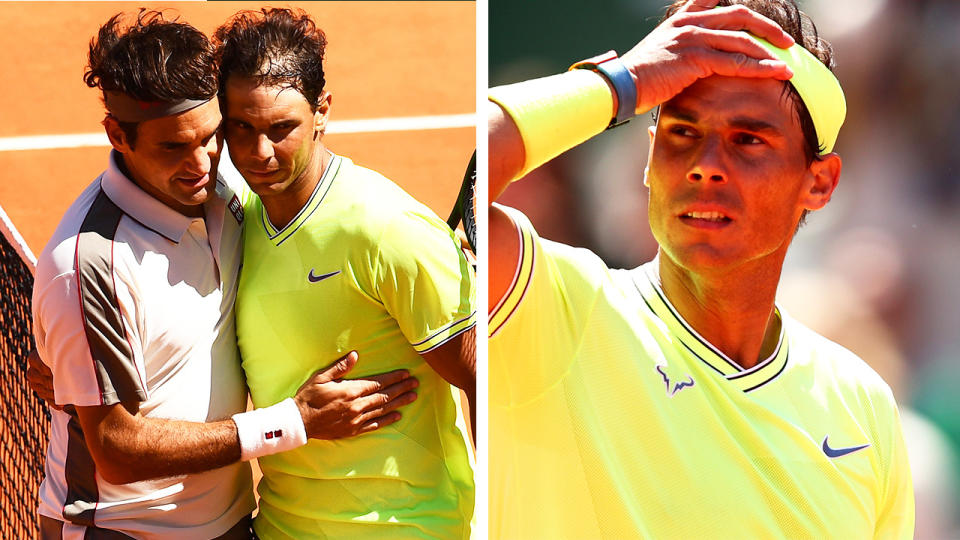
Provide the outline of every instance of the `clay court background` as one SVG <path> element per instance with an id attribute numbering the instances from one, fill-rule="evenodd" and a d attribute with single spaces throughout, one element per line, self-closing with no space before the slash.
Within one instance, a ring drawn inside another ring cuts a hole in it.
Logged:
<path id="1" fill-rule="evenodd" d="M 209 34 L 236 11 L 267 6 L 304 8 L 326 33 L 329 43 L 325 65 L 328 90 L 332 93 L 331 132 L 325 140 L 331 149 L 387 176 L 445 218 L 456 199 L 456 191 L 475 143 L 475 128 L 469 127 L 336 134 L 338 122 L 365 119 L 465 115 L 475 111 L 475 4 L 471 2 L 316 2 L 312 3 L 196 2 L 143 3 L 121 2 L 0 2 L 0 61 L 5 73 L 0 91 L 0 141 L 9 137 L 102 133 L 103 109 L 98 92 L 82 83 L 88 44 L 100 25 L 118 11 L 135 13 L 140 7 L 161 8 Z M 42 249 L 67 206 L 105 167 L 108 146 L 0 151 L 0 202 L 36 255 Z"/>
<path id="2" fill-rule="evenodd" d="M 136 13 L 140 7 L 162 9 L 168 18 L 178 17 L 209 34 L 236 11 L 264 6 L 303 8 L 325 32 L 329 43 L 325 63 L 327 89 L 334 96 L 326 141 L 327 147 L 389 177 L 445 218 L 454 203 L 465 168 L 475 146 L 476 6 L 473 2 L 298 2 L 287 3 L 191 2 L 150 3 L 110 2 L 0 2 L 0 64 L 5 70 L 0 92 L 0 203 L 35 255 L 40 253 L 70 202 L 106 167 L 108 148 L 100 123 L 105 113 L 98 92 L 82 83 L 88 45 L 102 23 L 117 12 Z M 23 448 L 7 451 L 2 465 L 7 481 L 0 498 L 0 530 L 18 536 L 31 527 L 38 478 L 24 478 Z M 1 429 L 27 429 L 13 417 Z M 33 453 L 42 453 L 46 433 L 39 434 Z M 5 368 L 2 377 L 24 377 Z"/>

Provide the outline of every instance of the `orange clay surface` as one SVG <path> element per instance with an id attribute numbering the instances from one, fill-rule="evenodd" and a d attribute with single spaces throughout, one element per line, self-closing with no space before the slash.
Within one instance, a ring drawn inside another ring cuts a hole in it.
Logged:
<path id="1" fill-rule="evenodd" d="M 333 95 L 331 121 L 414 116 L 466 114 L 475 111 L 475 3 L 469 2 L 308 2 L 267 4 L 304 8 L 325 32 L 329 43 L 325 63 L 327 88 Z M 36 135 L 60 135 L 102 132 L 103 109 L 98 91 L 82 83 L 88 44 L 102 23 L 117 12 L 135 13 L 139 7 L 164 8 L 168 17 L 177 16 L 209 34 L 237 10 L 258 8 L 261 4 L 250 2 L 181 2 L 141 4 L 124 2 L 0 2 L 0 63 L 5 73 L 0 89 L 0 138 Z M 394 180 L 445 219 L 454 202 L 463 172 L 475 145 L 474 128 L 447 129 L 327 135 L 325 142 L 333 150 Z M 68 205 L 106 166 L 108 147 L 0 152 L 0 202 L 35 254 L 39 254 Z"/>

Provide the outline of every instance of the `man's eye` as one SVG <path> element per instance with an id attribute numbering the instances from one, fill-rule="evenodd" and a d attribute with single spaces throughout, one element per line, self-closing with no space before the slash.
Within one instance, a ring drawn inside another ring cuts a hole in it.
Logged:
<path id="1" fill-rule="evenodd" d="M 696 135 L 696 132 L 690 128 L 685 126 L 681 126 L 677 125 L 670 128 L 670 133 L 683 137 L 692 137 Z"/>
<path id="2" fill-rule="evenodd" d="M 763 139 L 751 134 L 742 133 L 735 136 L 735 141 L 737 144 L 752 145 L 756 145 L 764 143 Z"/>

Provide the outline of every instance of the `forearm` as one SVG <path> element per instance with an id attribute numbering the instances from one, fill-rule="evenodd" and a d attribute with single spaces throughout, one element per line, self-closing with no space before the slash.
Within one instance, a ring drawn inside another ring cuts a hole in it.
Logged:
<path id="1" fill-rule="evenodd" d="M 100 473 L 107 481 L 119 484 L 170 476 L 195 473 L 225 466 L 238 461 L 241 455 L 236 425 L 232 420 L 204 423 L 144 417 L 134 411 L 122 410 L 124 405 L 118 404 L 111 407 L 82 407 L 77 409 L 88 447 Z"/>
<path id="2" fill-rule="evenodd" d="M 490 161 L 490 202 L 494 201 L 511 181 L 519 178 L 565 151 L 578 145 L 602 131 L 610 124 L 611 112 L 616 106 L 615 94 L 604 76 L 585 70 L 576 70 L 562 74 L 489 89 L 491 105 L 488 109 L 488 132 Z"/>
<path id="3" fill-rule="evenodd" d="M 231 420 L 203 424 L 181 421 L 144 418 L 145 426 L 127 440 L 114 443 L 110 448 L 110 453 L 115 462 L 115 468 L 124 467 L 127 471 L 126 482 L 178 475 L 198 473 L 233 464 L 241 459 L 241 451 L 235 423 Z"/>

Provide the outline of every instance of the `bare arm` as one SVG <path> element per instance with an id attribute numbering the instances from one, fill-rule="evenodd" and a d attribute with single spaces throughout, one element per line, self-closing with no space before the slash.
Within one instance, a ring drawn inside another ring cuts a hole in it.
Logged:
<path id="1" fill-rule="evenodd" d="M 523 142 L 519 131 L 514 121 L 498 104 L 488 101 L 487 106 L 488 121 L 489 167 L 488 199 L 489 203 L 494 203 L 522 169 L 525 157 Z"/>
<path id="2" fill-rule="evenodd" d="M 83 431 L 86 444 L 101 476 L 110 483 L 120 484 L 155 478 L 200 472 L 228 465 L 240 460 L 241 451 L 236 426 L 232 420 L 227 420 L 209 423 L 200 423 L 143 417 L 135 404 L 118 404 L 108 406 L 75 407 Z"/>
<path id="3" fill-rule="evenodd" d="M 100 474 L 109 482 L 120 484 L 155 478 L 200 472 L 228 465 L 239 460 L 241 453 L 236 424 L 231 420 L 202 423 L 143 417 L 135 404 L 116 404 L 107 406 L 75 407 L 87 446 Z M 308 438 L 331 439 L 353 436 L 399 421 L 400 415 L 395 409 L 414 400 L 416 396 L 411 391 L 418 383 L 403 369 L 365 379 L 344 380 L 340 379 L 356 364 L 356 353 L 351 353 L 329 367 L 319 371 L 303 384 L 294 398 L 300 410 Z"/>
<path id="4" fill-rule="evenodd" d="M 475 326 L 453 338 L 442 345 L 422 355 L 424 359 L 443 379 L 464 391 L 467 397 L 471 422 L 471 434 L 475 446 L 476 442 L 476 338 Z"/>

